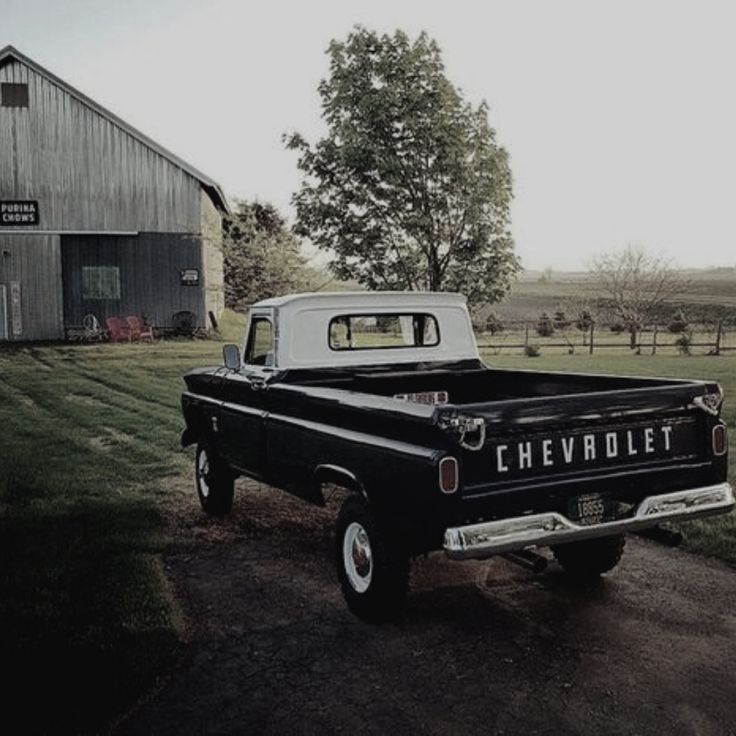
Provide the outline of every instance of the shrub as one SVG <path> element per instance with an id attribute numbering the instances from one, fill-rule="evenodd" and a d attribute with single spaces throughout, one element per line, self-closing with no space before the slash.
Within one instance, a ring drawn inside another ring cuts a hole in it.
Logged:
<path id="1" fill-rule="evenodd" d="M 593 318 L 591 313 L 587 310 L 582 310 L 579 314 L 575 322 L 575 327 L 580 331 L 585 332 L 589 331 L 591 327 L 593 322 Z"/>
<path id="2" fill-rule="evenodd" d="M 680 334 L 685 333 L 689 325 L 687 321 L 682 312 L 679 312 L 671 321 L 668 326 L 668 330 L 674 334 Z"/>
<path id="3" fill-rule="evenodd" d="M 620 322 L 615 322 L 610 325 L 610 331 L 616 334 L 621 334 L 626 328 L 624 324 Z"/>
<path id="4" fill-rule="evenodd" d="M 527 344 L 524 349 L 524 355 L 527 357 L 539 357 L 541 354 L 541 350 L 539 345 L 535 344 Z"/>
<path id="5" fill-rule="evenodd" d="M 502 322 L 497 315 L 491 313 L 488 317 L 485 323 L 485 332 L 489 333 L 493 335 L 500 333 L 504 331 L 504 326 Z"/>
<path id="6" fill-rule="evenodd" d="M 554 312 L 552 323 L 555 329 L 563 330 L 569 327 L 570 323 L 564 311 L 559 309 Z"/>
<path id="7" fill-rule="evenodd" d="M 689 334 L 684 333 L 679 336 L 675 342 L 679 353 L 682 355 L 691 355 L 691 347 L 692 339 Z"/>
<path id="8" fill-rule="evenodd" d="M 536 327 L 537 334 L 541 337 L 551 337 L 554 333 L 554 326 L 551 318 L 547 314 L 546 312 L 542 312 Z"/>

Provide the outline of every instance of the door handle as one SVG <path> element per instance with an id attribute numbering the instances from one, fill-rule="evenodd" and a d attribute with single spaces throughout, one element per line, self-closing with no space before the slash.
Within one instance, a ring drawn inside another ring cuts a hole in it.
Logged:
<path id="1" fill-rule="evenodd" d="M 260 391 L 266 388 L 266 379 L 262 376 L 252 376 L 249 380 L 253 391 Z"/>

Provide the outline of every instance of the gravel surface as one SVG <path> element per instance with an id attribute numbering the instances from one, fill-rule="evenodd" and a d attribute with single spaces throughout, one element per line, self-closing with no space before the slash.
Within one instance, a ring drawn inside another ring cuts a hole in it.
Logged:
<path id="1" fill-rule="evenodd" d="M 574 587 L 554 563 L 540 576 L 502 560 L 456 563 L 437 553 L 414 563 L 406 616 L 400 623 L 378 626 L 364 625 L 345 609 L 338 587 L 333 559 L 332 527 L 339 500 L 319 510 L 256 483 L 239 483 L 233 514 L 226 520 L 205 519 L 190 496 L 177 514 L 178 534 L 188 547 L 167 559 L 168 569 L 190 626 L 187 654 L 162 687 L 118 724 L 114 734 L 455 734 L 660 734 L 736 735 L 736 571 L 724 565 L 636 538 L 629 539 L 622 564 L 599 583 L 586 588 Z"/>

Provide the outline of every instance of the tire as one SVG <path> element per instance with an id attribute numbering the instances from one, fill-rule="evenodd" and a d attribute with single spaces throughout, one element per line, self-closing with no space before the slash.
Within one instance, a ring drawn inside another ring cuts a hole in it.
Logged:
<path id="1" fill-rule="evenodd" d="M 552 548 L 555 557 L 559 563 L 570 576 L 579 580 L 592 580 L 613 569 L 621 559 L 625 544 L 625 538 L 622 534 L 559 545 Z"/>
<path id="2" fill-rule="evenodd" d="M 234 491 L 234 476 L 227 466 L 217 454 L 209 441 L 202 437 L 197 444 L 195 459 L 195 478 L 197 493 L 202 508 L 208 515 L 223 516 L 229 513 L 232 507 Z"/>
<path id="3" fill-rule="evenodd" d="M 408 588 L 409 574 L 409 556 L 379 523 L 369 504 L 360 497 L 354 495 L 344 502 L 338 515 L 336 525 L 336 564 L 341 587 L 348 608 L 359 618 L 370 623 L 382 623 L 399 617 L 402 612 Z"/>

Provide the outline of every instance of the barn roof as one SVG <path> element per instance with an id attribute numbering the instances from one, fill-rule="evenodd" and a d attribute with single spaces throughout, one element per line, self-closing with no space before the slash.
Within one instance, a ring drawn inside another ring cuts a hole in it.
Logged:
<path id="1" fill-rule="evenodd" d="M 20 62 L 65 91 L 80 102 L 122 129 L 134 138 L 199 181 L 204 189 L 215 205 L 224 212 L 229 213 L 230 209 L 222 189 L 216 182 L 191 165 L 168 150 L 105 108 L 46 69 L 36 62 L 15 49 L 11 44 L 0 49 L 0 67 L 13 60 Z"/>

